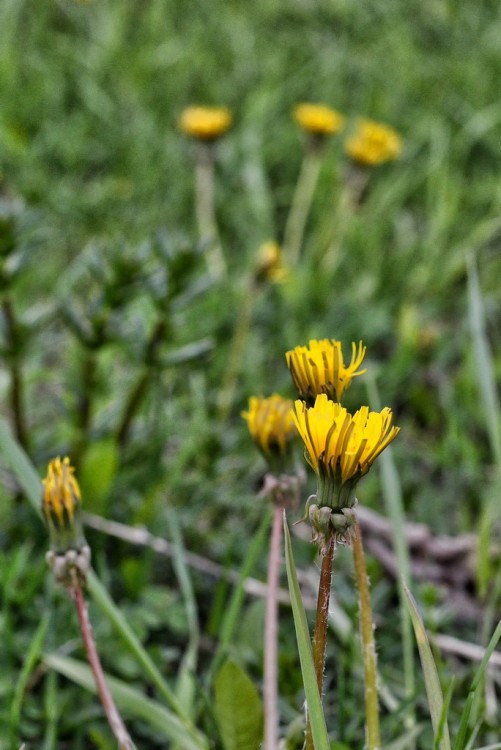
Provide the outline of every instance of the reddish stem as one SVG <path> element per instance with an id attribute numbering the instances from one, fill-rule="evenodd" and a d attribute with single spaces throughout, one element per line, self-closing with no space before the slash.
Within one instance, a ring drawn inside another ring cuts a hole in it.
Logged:
<path id="1" fill-rule="evenodd" d="M 274 506 L 272 528 L 269 551 L 264 641 L 264 684 L 263 688 L 265 715 L 264 750 L 278 750 L 278 728 L 279 724 L 278 705 L 278 670 L 277 666 L 278 654 L 278 602 L 277 598 L 279 582 L 280 556 L 283 505 L 277 502 Z"/>
<path id="2" fill-rule="evenodd" d="M 112 697 L 105 680 L 104 674 L 94 640 L 86 603 L 79 583 L 75 582 L 72 588 L 72 593 L 75 603 L 88 660 L 92 670 L 100 699 L 111 729 L 119 745 L 119 750 L 132 750 L 133 744 Z"/>
<path id="3" fill-rule="evenodd" d="M 335 536 L 333 533 L 323 553 L 318 595 L 316 616 L 313 640 L 313 658 L 319 693 L 322 700 L 323 693 L 323 681 L 325 664 L 328 620 L 334 554 L 335 550 Z M 308 718 L 306 730 L 305 750 L 313 750 L 314 746 L 310 722 Z"/>

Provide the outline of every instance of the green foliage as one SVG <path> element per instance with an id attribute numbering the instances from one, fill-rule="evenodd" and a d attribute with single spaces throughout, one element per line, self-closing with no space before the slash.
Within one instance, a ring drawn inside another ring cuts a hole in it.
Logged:
<path id="1" fill-rule="evenodd" d="M 283 352 L 312 338 L 364 339 L 381 403 L 391 405 L 401 432 L 390 457 L 381 456 L 382 486 L 376 469 L 361 484 L 359 501 L 393 518 L 399 570 L 409 578 L 402 518 L 426 523 L 434 534 L 477 534 L 476 578 L 462 589 L 476 617 L 454 607 L 454 593 L 432 583 L 422 590 L 425 626 L 473 643 L 487 642 L 499 611 L 500 588 L 496 583 L 499 493 L 500 261 L 499 165 L 501 136 L 499 9 L 493 1 L 275 3 L 266 0 L 201 3 L 7 0 L 0 4 L 0 332 L 2 417 L 0 424 L 0 557 L 2 660 L 0 675 L 0 743 L 40 748 L 110 746 L 110 736 L 94 695 L 40 663 L 40 653 L 84 663 L 70 602 L 51 586 L 45 564 L 46 534 L 39 519 L 41 482 L 49 458 L 69 455 L 76 464 L 86 509 L 133 527 L 143 526 L 170 551 L 150 539 L 147 547 L 87 527 L 96 574 L 90 575 L 91 615 L 107 673 L 134 681 L 134 697 L 154 693 L 152 714 L 129 714 L 138 747 L 165 748 L 164 710 L 196 727 L 219 750 L 221 741 L 210 703 L 211 680 L 221 659 L 233 655 L 259 689 L 262 681 L 261 601 L 249 593 L 243 579 L 266 577 L 267 500 L 255 497 L 265 470 L 239 415 L 251 394 L 293 394 Z M 339 136 L 326 144 L 299 260 L 281 285 L 263 284 L 250 299 L 250 323 L 240 351 L 234 401 L 223 421 L 217 408 L 230 357 L 238 309 L 246 303 L 259 245 L 268 239 L 282 241 L 303 154 L 303 137 L 289 113 L 299 100 L 322 101 L 347 114 L 348 132 L 360 115 L 390 123 L 404 138 L 402 158 L 367 173 L 359 196 Z M 385 748 L 429 750 L 433 745 L 422 674 L 410 653 L 408 619 L 397 616 L 398 586 L 369 555 L 382 685 L 382 731 Z M 356 616 L 349 552 L 340 550 L 334 574 L 335 606 L 344 627 L 329 631 L 325 715 L 333 747 L 362 747 L 365 733 Z M 207 242 L 198 236 L 195 219 L 194 147 L 176 126 L 182 109 L 192 103 L 229 105 L 235 126 L 215 147 L 215 210 L 228 276 L 217 281 L 206 270 Z M 475 670 L 467 660 L 434 656 L 441 684 L 457 675 L 446 714 L 455 750 L 496 745 L 499 719 L 481 688 L 487 673 L 471 688 Z M 303 691 L 290 608 L 280 607 L 280 730 L 291 748 L 301 747 Z M 311 546 L 295 539 L 297 570 L 314 578 Z M 354 383 L 345 405 L 360 404 L 362 391 Z M 291 524 L 303 515 L 302 509 L 289 510 Z"/>
<path id="2" fill-rule="evenodd" d="M 256 688 L 248 676 L 235 661 L 227 660 L 217 672 L 214 682 L 214 708 L 225 750 L 253 750 L 258 747 L 262 739 L 263 710 L 262 703 Z"/>

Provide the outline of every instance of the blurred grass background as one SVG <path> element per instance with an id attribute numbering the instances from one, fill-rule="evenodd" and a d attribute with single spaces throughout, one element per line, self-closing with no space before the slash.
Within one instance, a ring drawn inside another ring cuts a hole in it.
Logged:
<path id="1" fill-rule="evenodd" d="M 293 397 L 283 352 L 312 338 L 364 339 L 383 403 L 392 406 L 402 430 L 394 449 L 408 518 L 429 524 L 435 533 L 476 532 L 492 490 L 495 467 L 468 320 L 466 253 L 476 261 L 496 379 L 500 374 L 501 102 L 499 98 L 501 20 L 497 3 L 447 0 L 366 2 L 334 1 L 177 3 L 170 0 L 41 3 L 3 0 L 0 9 L 0 175 L 4 200 L 23 199 L 15 233 L 23 269 L 9 293 L 24 331 L 23 361 L 31 457 L 43 475 L 48 458 L 71 451 L 78 442 L 76 416 L 82 393 L 82 349 L 68 326 L 68 307 L 82 320 L 99 308 L 100 280 L 128 261 L 119 283 L 124 293 L 114 321 L 115 338 L 102 349 L 95 363 L 94 410 L 81 476 L 87 509 L 130 524 L 144 523 L 159 536 L 169 536 L 166 514 L 176 509 L 188 546 L 228 566 L 239 566 L 264 508 L 254 496 L 263 470 L 239 414 L 250 395 L 278 391 Z M 263 289 L 256 300 L 234 407 L 227 421 L 218 423 L 216 406 L 236 318 L 259 245 L 269 239 L 280 241 L 303 153 L 302 136 L 290 113 L 303 100 L 325 102 L 346 114 L 350 125 L 361 115 L 391 124 L 405 139 L 401 159 L 372 171 L 362 206 L 349 214 L 339 208 L 347 167 L 340 137 L 331 141 L 326 152 L 300 263 L 283 285 Z M 7 469 L 2 467 L 1 537 L 4 600 L 3 635 L 9 656 L 0 687 L 6 705 L 41 609 L 54 606 L 59 628 L 67 602 L 45 589 L 44 532 L 19 499 Z M 168 563 L 89 531 L 96 566 L 165 668 L 174 670 L 186 636 L 186 621 Z M 182 108 L 193 103 L 230 106 L 235 118 L 233 130 L 217 145 L 217 213 L 230 276 L 198 296 L 195 284 L 204 284 L 201 258 L 192 270 L 170 264 L 168 272 L 158 270 L 158 259 L 191 253 L 197 245 L 193 203 L 193 147 L 176 126 Z M 210 339 L 211 351 L 176 367 L 156 365 L 128 446 L 116 451 L 116 428 L 128 391 L 145 364 L 143 346 L 157 314 L 151 290 L 175 285 L 190 298 L 169 308 L 164 358 L 190 343 Z M 65 683 L 58 694 L 57 746 L 46 728 L 43 692 L 55 686 L 43 679 L 27 700 L 22 735 L 47 747 L 109 747 L 98 708 Z M 338 664 L 331 676 L 339 695 L 328 707 L 338 737 L 351 747 L 363 743 L 363 718 L 359 713 L 360 680 L 353 676 L 354 641 L 342 655 L 333 635 Z M 390 612 L 397 607 L 394 588 L 373 561 L 374 607 L 379 620 L 381 671 L 397 694 L 401 680 Z M 300 709 L 300 680 L 290 618 L 285 615 L 280 671 L 284 716 L 290 721 Z M 196 573 L 194 580 L 206 637 L 216 639 L 228 588 L 211 588 Z M 239 636 L 241 656 L 258 683 L 261 658 L 251 624 L 263 615 L 254 601 Z M 102 621 L 95 629 L 114 671 L 139 679 Z M 362 502 L 382 512 L 380 481 L 375 470 L 359 490 Z M 338 571 L 334 584 L 345 611 L 357 617 L 350 578 Z M 440 628 L 450 617 L 432 589 L 427 591 L 431 624 Z M 347 405 L 355 409 L 367 396 L 357 382 L 348 393 Z M 72 627 L 50 633 L 51 649 L 75 635 Z M 384 727 L 388 740 L 397 738 L 398 718 L 388 713 Z M 482 640 L 478 622 L 461 626 L 467 639 Z M 8 361 L 0 380 L 7 417 Z M 307 561 L 314 553 L 305 544 L 298 558 Z M 148 737 L 143 747 L 157 747 L 156 737 Z M 340 571 L 350 567 L 341 554 Z"/>

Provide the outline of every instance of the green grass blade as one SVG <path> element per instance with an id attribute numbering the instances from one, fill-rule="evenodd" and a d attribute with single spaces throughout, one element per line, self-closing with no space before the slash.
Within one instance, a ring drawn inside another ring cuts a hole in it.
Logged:
<path id="1" fill-rule="evenodd" d="M 409 587 L 412 585 L 411 574 L 410 556 L 405 531 L 405 518 L 402 487 L 393 457 L 393 452 L 390 445 L 380 456 L 378 462 L 386 511 L 391 523 L 392 531 L 392 539 L 400 575 L 398 582 L 399 596 L 399 606 L 401 625 L 405 694 L 407 699 L 413 697 L 415 692 L 415 679 L 414 652 L 411 621 L 409 612 L 406 603 L 406 599 L 403 582 Z M 366 387 L 370 405 L 376 410 L 381 410 L 381 401 L 375 379 L 367 373 Z M 406 716 L 407 723 L 411 726 L 415 723 L 413 704 L 409 702 L 409 707 Z"/>
<path id="2" fill-rule="evenodd" d="M 17 442 L 6 420 L 0 418 L 0 452 L 4 455 L 15 474 L 28 499 L 36 512 L 40 517 L 42 513 L 41 509 L 42 487 L 41 480 L 33 465 L 25 452 Z"/>
<path id="3" fill-rule="evenodd" d="M 477 367 L 477 376 L 480 396 L 483 403 L 486 425 L 492 452 L 497 464 L 501 467 L 501 449 L 500 408 L 494 371 L 494 366 L 486 333 L 483 301 L 475 262 L 471 254 L 467 259 L 468 300 L 469 316 L 475 359 Z"/>
<path id="4" fill-rule="evenodd" d="M 293 556 L 291 540 L 286 518 L 284 512 L 285 558 L 288 582 L 293 614 L 302 675 L 315 750 L 329 750 L 329 741 L 320 697 L 317 684 L 308 625 L 299 587 Z"/>
<path id="5" fill-rule="evenodd" d="M 200 632 L 197 607 L 191 579 L 185 557 L 183 540 L 176 515 L 171 507 L 166 517 L 170 534 L 174 545 L 173 564 L 183 599 L 188 623 L 189 637 L 189 642 L 182 660 L 177 679 L 176 693 L 179 701 L 188 716 L 192 716 L 196 682 L 196 672 L 200 639 Z"/>
<path id="6" fill-rule="evenodd" d="M 404 583 L 404 589 L 418 647 L 424 675 L 428 703 L 435 736 L 439 735 L 441 727 L 441 720 L 444 704 L 444 700 L 435 663 L 424 625 L 416 603 L 408 587 Z M 450 737 L 447 721 L 444 721 L 442 735 L 438 746 L 440 750 L 451 750 Z"/>
<path id="7" fill-rule="evenodd" d="M 200 736 L 195 736 L 186 732 L 186 727 L 180 719 L 166 708 L 120 680 L 106 675 L 106 680 L 113 697 L 121 711 L 128 715 L 142 719 L 168 739 L 179 744 L 186 750 L 207 750 L 209 744 Z M 49 654 L 44 657 L 44 662 L 50 667 L 91 692 L 96 693 L 95 682 L 90 668 L 85 664 L 74 659 L 56 654 Z"/>
<path id="8" fill-rule="evenodd" d="M 94 572 L 91 570 L 87 578 L 87 587 L 94 600 L 113 625 L 143 669 L 145 674 L 149 677 L 169 705 L 176 713 L 184 727 L 184 732 L 203 744 L 204 740 L 191 723 L 178 699 L 161 675 L 159 671 L 131 629 L 121 612 L 111 599 Z"/>
<path id="9" fill-rule="evenodd" d="M 258 558 L 262 555 L 270 524 L 270 513 L 265 511 L 260 525 L 251 542 L 240 572 L 239 580 L 231 598 L 227 611 L 220 628 L 220 640 L 209 671 L 210 678 L 216 672 L 233 638 L 238 626 L 245 594 L 244 581 L 249 577 Z"/>
<path id="10" fill-rule="evenodd" d="M 466 746 L 466 740 L 472 708 L 478 691 L 482 689 L 482 683 L 489 660 L 501 637 L 501 620 L 497 626 L 485 651 L 484 655 L 476 672 L 470 688 L 469 693 L 464 705 L 457 734 L 453 746 L 453 750 L 463 750 Z"/>
<path id="11" fill-rule="evenodd" d="M 10 711 L 10 723 L 11 733 L 13 737 L 18 730 L 22 707 L 23 697 L 30 677 L 43 649 L 45 637 L 49 623 L 50 616 L 48 612 L 45 612 L 42 617 L 33 637 L 30 645 L 25 656 L 22 669 L 17 681 Z"/>

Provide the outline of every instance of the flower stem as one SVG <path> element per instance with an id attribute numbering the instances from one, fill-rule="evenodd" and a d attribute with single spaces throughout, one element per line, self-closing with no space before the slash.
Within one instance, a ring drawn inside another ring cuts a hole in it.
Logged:
<path id="1" fill-rule="evenodd" d="M 325 663 L 329 605 L 331 588 L 333 562 L 336 542 L 335 535 L 332 534 L 323 553 L 318 594 L 316 616 L 313 640 L 313 660 L 316 674 L 318 690 L 321 698 L 323 693 L 323 682 Z M 313 738 L 309 719 L 308 718 L 306 730 L 305 750 L 314 750 Z"/>
<path id="2" fill-rule="evenodd" d="M 292 267 L 296 265 L 299 259 L 306 225 L 319 175 L 322 159 L 322 152 L 320 148 L 307 147 L 303 159 L 284 233 L 284 256 L 286 263 Z"/>
<path id="3" fill-rule="evenodd" d="M 19 335 L 17 323 L 10 297 L 6 296 L 3 301 L 2 305 L 5 322 L 5 326 L 10 365 L 10 400 L 15 433 L 20 444 L 27 452 L 28 448 L 28 433 L 24 409 L 24 390 L 20 364 L 18 347 L 19 343 Z"/>
<path id="4" fill-rule="evenodd" d="M 206 256 L 208 269 L 212 276 L 217 279 L 226 275 L 226 264 L 222 250 L 215 213 L 214 162 L 214 155 L 213 144 L 198 144 L 196 155 L 195 168 L 196 217 L 199 237 L 202 242 L 209 243 Z"/>
<path id="5" fill-rule="evenodd" d="M 88 660 L 93 673 L 100 699 L 111 729 L 118 743 L 119 750 L 130 750 L 134 747 L 131 739 L 115 704 L 105 680 L 104 674 L 94 640 L 86 604 L 80 584 L 76 577 L 70 589 L 75 603 Z"/>
<path id="6" fill-rule="evenodd" d="M 276 501 L 274 508 L 269 552 L 264 640 L 264 685 L 263 689 L 264 697 L 264 750 L 278 750 L 278 730 L 279 724 L 278 701 L 278 671 L 277 667 L 278 653 L 278 602 L 277 598 L 279 582 L 281 535 L 282 526 L 283 505 Z"/>
<path id="7" fill-rule="evenodd" d="M 251 322 L 257 292 L 251 279 L 251 284 L 246 285 L 241 303 L 238 307 L 238 315 L 231 344 L 223 383 L 220 391 L 217 416 L 221 422 L 225 422 L 231 409 L 240 372 L 243 353 Z"/>
<path id="8" fill-rule="evenodd" d="M 362 645 L 365 691 L 366 729 L 366 743 L 367 750 L 380 750 L 381 746 L 379 723 L 379 713 L 377 683 L 377 662 L 372 613 L 369 590 L 369 585 L 359 522 L 353 529 L 352 544 L 359 601 L 360 633 Z"/>

